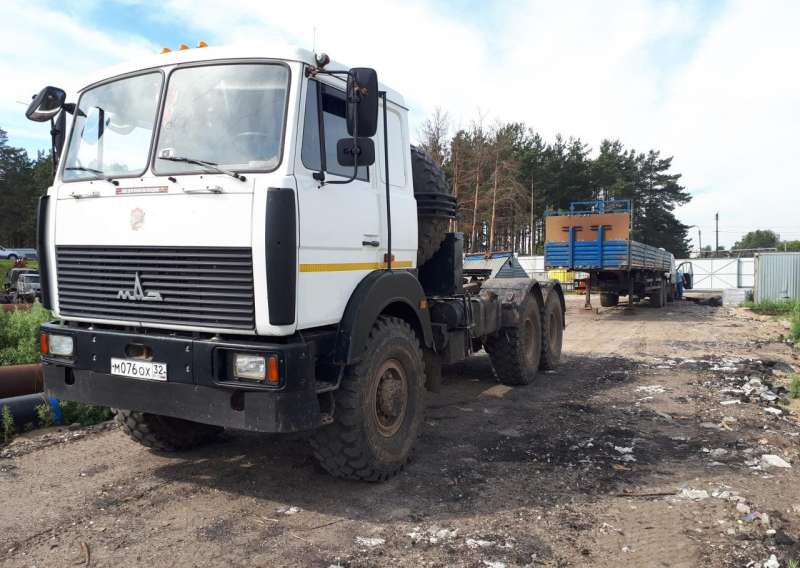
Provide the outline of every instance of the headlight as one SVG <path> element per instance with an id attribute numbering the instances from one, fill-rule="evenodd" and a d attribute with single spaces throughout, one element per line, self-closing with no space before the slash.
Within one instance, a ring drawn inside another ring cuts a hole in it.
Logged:
<path id="1" fill-rule="evenodd" d="M 266 382 L 272 385 L 278 385 L 280 382 L 280 371 L 279 360 L 276 355 L 263 355 L 244 353 L 236 353 L 234 356 L 234 376 L 239 379 L 252 380 L 262 382 Z"/>
<path id="2" fill-rule="evenodd" d="M 71 357 L 74 353 L 74 337 L 67 335 L 47 334 L 43 334 L 43 352 L 52 356 Z"/>
<path id="3" fill-rule="evenodd" d="M 236 353 L 234 363 L 234 375 L 239 378 L 261 381 L 265 380 L 266 375 L 266 358 L 262 355 Z"/>

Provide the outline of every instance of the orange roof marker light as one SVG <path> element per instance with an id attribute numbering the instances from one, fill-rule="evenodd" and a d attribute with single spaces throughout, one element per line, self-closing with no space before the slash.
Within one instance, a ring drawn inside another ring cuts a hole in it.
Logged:
<path id="1" fill-rule="evenodd" d="M 200 40 L 197 47 L 199 48 L 203 48 L 208 47 L 208 45 L 205 41 L 201 40 Z"/>
<path id="2" fill-rule="evenodd" d="M 179 44 L 181 45 L 177 48 L 180 50 L 188 50 L 189 48 L 187 44 Z"/>
<path id="3" fill-rule="evenodd" d="M 165 54 L 170 52 L 172 51 L 171 49 L 167 47 L 163 47 L 160 52 L 161 54 Z"/>

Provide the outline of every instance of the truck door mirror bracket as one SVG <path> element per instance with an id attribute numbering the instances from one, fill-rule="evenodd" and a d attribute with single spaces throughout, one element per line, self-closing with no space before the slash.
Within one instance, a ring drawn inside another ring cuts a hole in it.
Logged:
<path id="1" fill-rule="evenodd" d="M 345 166 L 355 166 L 357 161 L 358 166 L 369 166 L 374 164 L 375 160 L 375 151 L 373 139 L 369 138 L 360 137 L 356 139 L 349 138 L 340 139 L 337 143 L 337 160 L 340 165 Z"/>

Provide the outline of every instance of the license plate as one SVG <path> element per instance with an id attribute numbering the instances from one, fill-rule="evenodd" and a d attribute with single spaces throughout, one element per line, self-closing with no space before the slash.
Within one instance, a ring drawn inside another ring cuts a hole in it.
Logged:
<path id="1" fill-rule="evenodd" d="M 111 374 L 116 375 L 134 378 L 156 380 L 167 381 L 167 365 L 163 363 L 149 362 L 134 360 L 111 358 Z"/>

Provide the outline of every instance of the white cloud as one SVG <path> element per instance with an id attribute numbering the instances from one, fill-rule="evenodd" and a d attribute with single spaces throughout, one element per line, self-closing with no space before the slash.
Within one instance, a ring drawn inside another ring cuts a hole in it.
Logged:
<path id="1" fill-rule="evenodd" d="M 793 169 L 797 153 L 792 140 L 800 124 L 800 75 L 794 72 L 800 53 L 800 38 L 793 27 L 800 18 L 800 4 L 738 1 L 727 4 L 627 0 L 613 3 L 536 1 L 489 4 L 455 3 L 484 11 L 473 13 L 429 0 L 387 0 L 349 4 L 347 8 L 321 1 L 281 3 L 252 0 L 168 0 L 151 4 L 154 17 L 200 34 L 212 43 L 292 42 L 310 48 L 316 27 L 316 48 L 345 63 L 376 67 L 382 80 L 403 93 L 412 109 L 412 128 L 437 106 L 447 110 L 456 123 L 465 124 L 481 110 L 489 120 L 523 120 L 549 138 L 558 132 L 578 136 L 596 148 L 603 137 L 617 138 L 642 151 L 653 147 L 675 157 L 674 166 L 696 199 L 678 212 L 684 223 L 702 225 L 707 244 L 715 210 L 720 210 L 722 231 L 782 227 L 786 236 L 800 238 L 800 195 Z M 12 100 L 33 92 L 44 82 L 66 81 L 85 70 L 158 49 L 135 35 L 114 30 L 94 31 L 74 19 L 12 0 L 5 25 L 9 31 L 0 50 L 0 73 L 10 80 L 0 96 L 0 118 L 10 109 L 21 110 Z M 721 244 L 731 245 L 739 233 L 722 233 Z"/>

